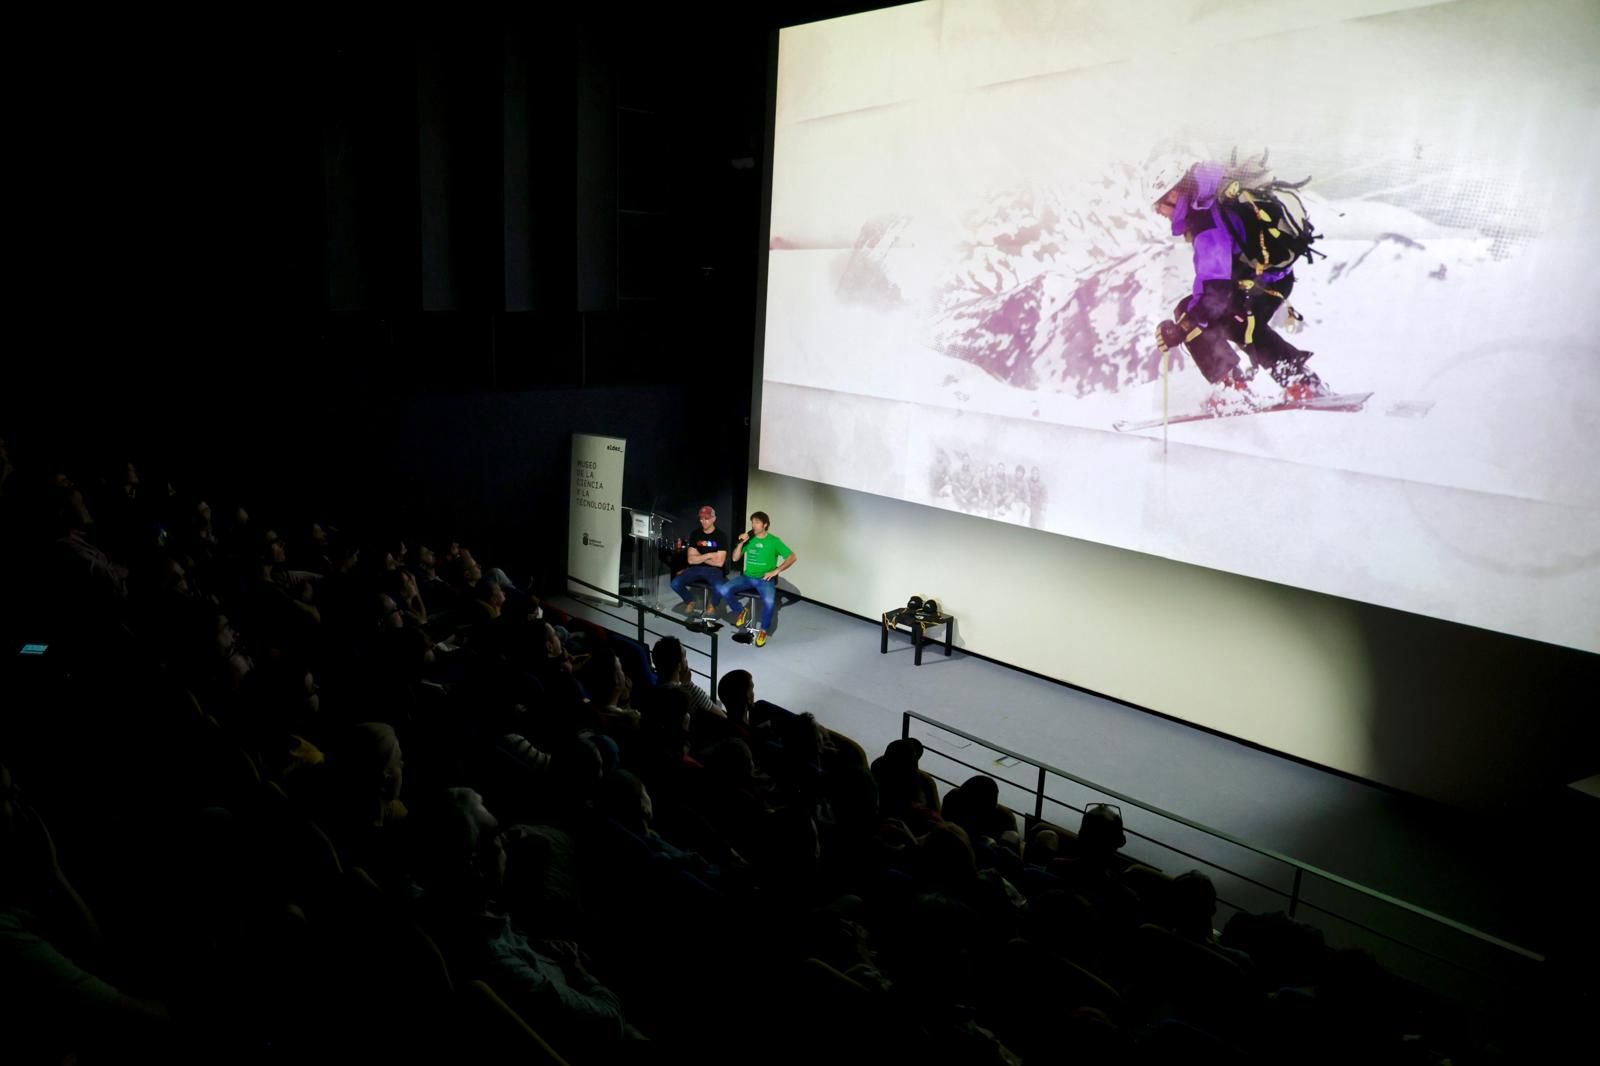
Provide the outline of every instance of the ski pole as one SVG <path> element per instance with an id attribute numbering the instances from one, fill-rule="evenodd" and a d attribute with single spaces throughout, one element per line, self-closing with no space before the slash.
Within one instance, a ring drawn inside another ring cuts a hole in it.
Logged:
<path id="1" fill-rule="evenodd" d="M 1167 455 L 1168 413 L 1168 375 L 1170 351 L 1163 347 L 1161 361 L 1162 385 L 1162 404 L 1163 454 Z"/>

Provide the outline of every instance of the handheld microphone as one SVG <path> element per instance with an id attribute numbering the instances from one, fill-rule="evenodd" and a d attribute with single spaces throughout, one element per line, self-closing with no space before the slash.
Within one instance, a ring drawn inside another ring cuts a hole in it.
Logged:
<path id="1" fill-rule="evenodd" d="M 755 538 L 755 531 L 752 527 L 746 531 L 745 536 L 747 540 Z"/>

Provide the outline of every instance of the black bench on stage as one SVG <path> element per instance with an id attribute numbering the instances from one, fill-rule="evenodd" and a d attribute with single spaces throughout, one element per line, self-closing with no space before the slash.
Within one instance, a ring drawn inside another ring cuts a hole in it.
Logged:
<path id="1" fill-rule="evenodd" d="M 943 642 L 944 656 L 949 657 L 952 653 L 952 645 L 954 616 L 947 613 L 937 613 L 913 612 L 904 605 L 884 612 L 880 641 L 880 654 L 887 654 L 889 633 L 904 625 L 910 632 L 914 648 L 914 665 L 921 666 L 924 645 L 928 643 L 927 631 L 941 625 L 945 627 Z"/>

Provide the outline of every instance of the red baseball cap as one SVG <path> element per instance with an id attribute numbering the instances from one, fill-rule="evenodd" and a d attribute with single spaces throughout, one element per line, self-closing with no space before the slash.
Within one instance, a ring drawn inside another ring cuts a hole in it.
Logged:
<path id="1" fill-rule="evenodd" d="M 716 513 L 714 509 L 708 505 L 700 508 L 698 515 L 701 518 L 716 518 Z"/>

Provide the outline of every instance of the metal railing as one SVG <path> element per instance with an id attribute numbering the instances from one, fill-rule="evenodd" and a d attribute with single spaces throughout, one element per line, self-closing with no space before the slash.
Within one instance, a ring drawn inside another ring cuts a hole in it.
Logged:
<path id="1" fill-rule="evenodd" d="M 1492 965 L 1510 959 L 1533 964 L 1543 964 L 1544 955 L 1371 887 L 1177 814 L 908 709 L 902 716 L 902 738 L 909 737 L 913 720 L 1035 769 L 1031 784 L 998 775 L 993 764 L 981 767 L 940 749 L 924 746 L 926 752 L 1000 781 L 1032 797 L 1033 820 L 1052 821 L 1046 815 L 1046 804 L 1082 813 L 1084 808 L 1047 794 L 1047 783 L 1053 777 L 1134 808 L 1265 859 L 1279 869 L 1292 872 L 1292 884 L 1286 889 L 1176 845 L 1123 826 L 1126 834 L 1229 875 L 1286 901 L 1287 914 L 1295 918 L 1302 909 L 1332 918 L 1407 951 L 1414 952 L 1483 981 L 1515 980 L 1502 970 L 1488 975 L 1469 965 L 1329 907 L 1310 902 L 1305 896 L 1307 879 L 1337 887 L 1382 908 L 1403 913 L 1492 950 Z M 954 788 L 958 783 L 928 771 L 934 779 Z M 1239 910 L 1246 909 L 1219 897 L 1219 902 Z"/>
<path id="2" fill-rule="evenodd" d="M 647 637 L 675 636 L 681 640 L 686 651 L 707 660 L 706 669 L 700 669 L 693 658 L 690 662 L 691 672 L 707 679 L 709 693 L 715 698 L 718 679 L 718 632 L 689 628 L 690 619 L 662 611 L 653 605 L 617 593 L 568 575 L 569 591 L 587 608 L 606 617 L 616 619 L 633 630 L 637 640 L 649 649 L 652 643 Z M 618 601 L 615 609 L 608 603 L 597 603 L 574 592 L 572 585 L 581 586 L 606 600 Z M 662 631 L 648 627 L 647 618 L 664 620 L 683 632 Z M 691 642 L 686 635 L 705 637 L 708 647 L 702 648 Z"/>

